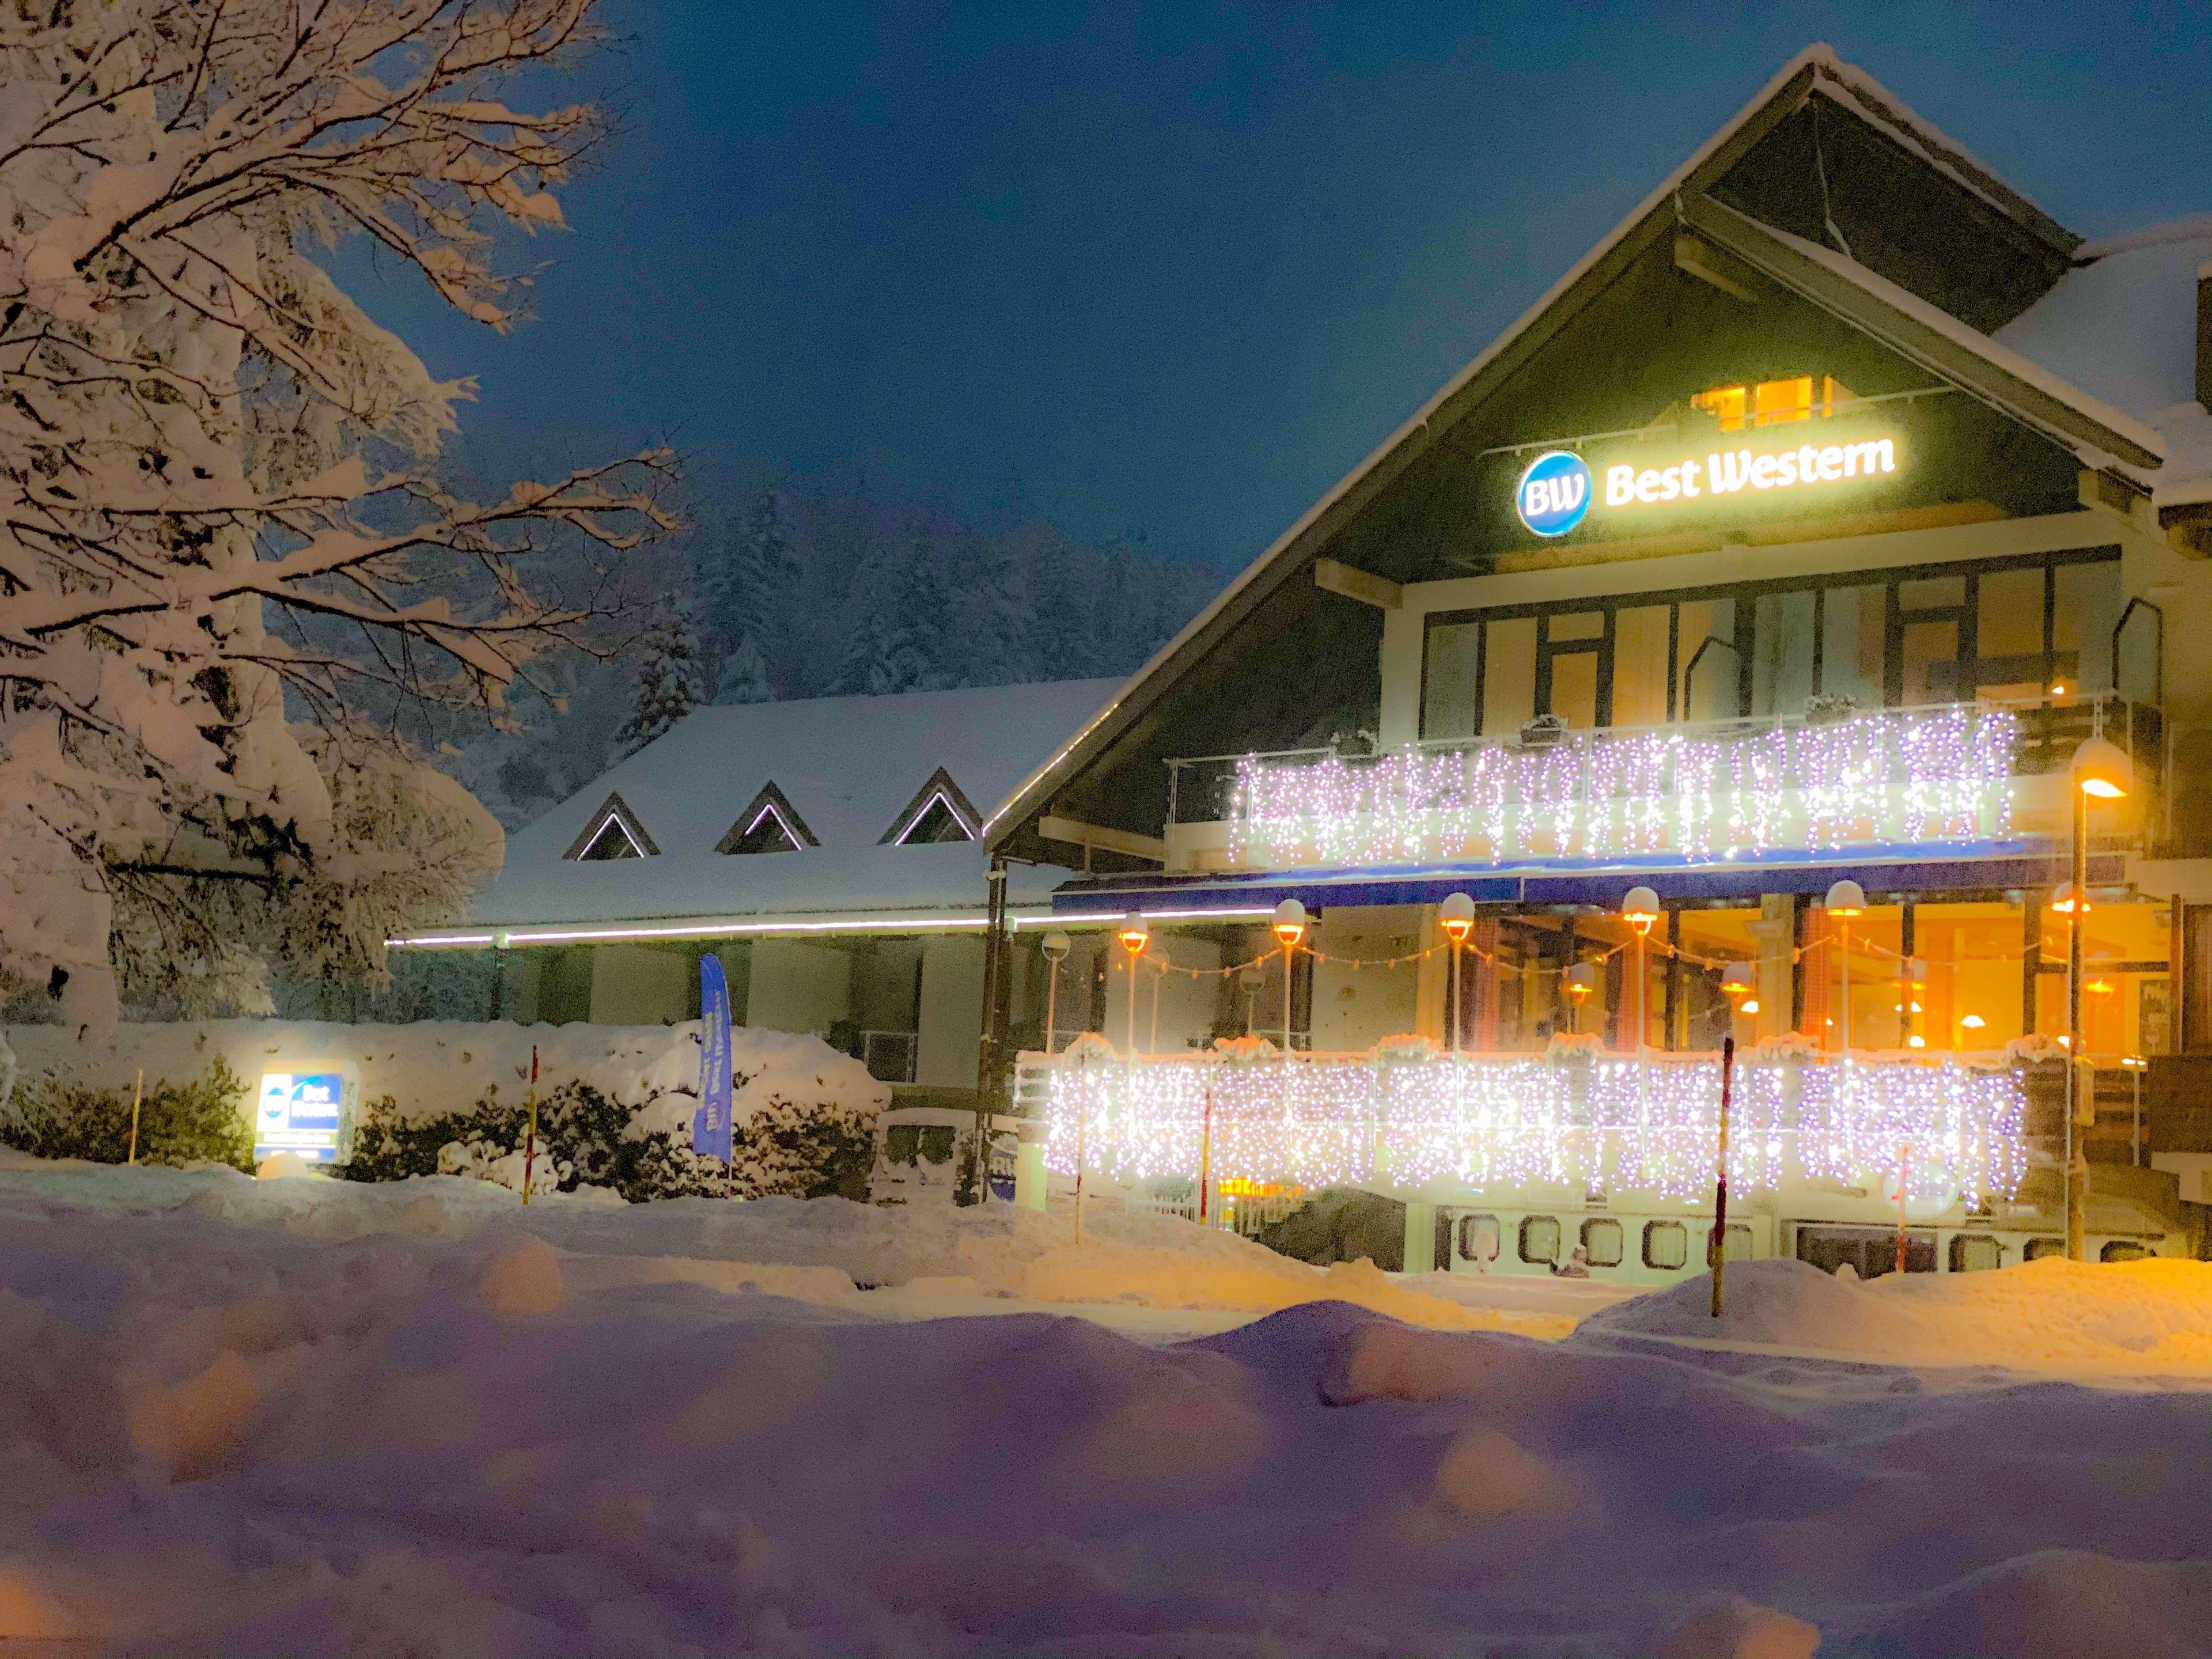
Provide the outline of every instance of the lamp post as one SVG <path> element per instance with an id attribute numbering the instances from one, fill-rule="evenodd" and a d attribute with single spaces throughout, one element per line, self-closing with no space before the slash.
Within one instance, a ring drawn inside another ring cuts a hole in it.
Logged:
<path id="1" fill-rule="evenodd" d="M 1579 1036 L 1579 1012 L 1583 1003 L 1595 989 L 1595 969 L 1589 963 L 1577 963 L 1567 968 L 1563 975 L 1563 988 L 1570 1001 L 1571 1031 Z"/>
<path id="2" fill-rule="evenodd" d="M 1839 1029 L 1843 1057 L 1848 1061 L 1851 1047 L 1848 928 L 1849 921 L 1863 914 L 1866 902 L 1862 886 L 1854 880 L 1842 879 L 1832 884 L 1825 896 L 1824 908 L 1839 924 L 1837 933 L 1841 978 Z"/>
<path id="3" fill-rule="evenodd" d="M 1277 904 L 1270 926 L 1282 948 L 1285 968 L 1284 1051 L 1286 1064 L 1291 1054 L 1293 1012 L 1292 981 L 1293 956 L 1309 926 L 1308 913 L 1300 901 L 1288 897 Z"/>
<path id="4" fill-rule="evenodd" d="M 1455 1060 L 1458 1058 L 1463 1044 L 1460 956 L 1462 948 L 1471 932 L 1474 918 L 1474 901 L 1465 892 L 1455 892 L 1447 896 L 1439 908 L 1439 924 L 1449 941 L 1451 949 L 1449 985 L 1450 1001 L 1450 1043 Z"/>
<path id="5" fill-rule="evenodd" d="M 1244 1034 L 1249 1037 L 1255 1034 L 1257 995 L 1264 982 L 1264 973 L 1255 962 L 1247 965 L 1238 973 L 1239 984 L 1246 994 L 1247 1005 Z"/>
<path id="6" fill-rule="evenodd" d="M 2147 1058 L 2140 1054 L 2130 1054 L 2123 1057 L 2120 1063 L 2131 1075 L 2133 1085 L 2133 1103 L 2131 1120 L 2131 1165 L 2140 1167 L 2142 1161 L 2142 1090 L 2143 1073 L 2148 1065 Z"/>
<path id="7" fill-rule="evenodd" d="M 2094 1118 L 2094 1095 L 2084 1097 L 2080 1072 L 2085 1061 L 2081 1033 L 2083 916 L 2088 907 L 2087 874 L 2087 808 L 2090 799 L 2114 800 L 2126 798 L 2133 786 L 2132 763 L 2125 752 L 2100 734 L 2087 739 L 2075 750 L 2069 769 L 2072 798 L 2071 905 L 2069 915 L 2067 1073 L 2067 1250 L 2069 1260 L 2086 1261 L 2086 1218 L 2087 1167 L 2082 1131 Z"/>
<path id="8" fill-rule="evenodd" d="M 1073 945 L 1066 933 L 1055 930 L 1047 934 L 1041 942 L 1041 951 L 1048 964 L 1047 1017 L 1044 1035 L 1044 1050 L 1048 1058 L 1054 1052 L 1056 1042 L 1056 997 L 1058 975 L 1062 963 L 1070 953 Z"/>
<path id="9" fill-rule="evenodd" d="M 1116 939 L 1127 954 L 1129 977 L 1127 1004 L 1127 1053 L 1133 1060 L 1137 1051 L 1134 1038 L 1136 1022 L 1136 962 L 1147 945 L 1149 936 L 1148 922 L 1143 914 L 1133 912 L 1124 918 L 1116 933 Z"/>
<path id="10" fill-rule="evenodd" d="M 1659 897 L 1650 886 L 1639 885 L 1630 890 L 1624 900 L 1623 916 L 1636 933 L 1637 945 L 1636 953 L 1636 1049 L 1640 1066 L 1644 1057 L 1648 1031 L 1648 981 L 1645 961 L 1647 935 L 1661 915 Z"/>

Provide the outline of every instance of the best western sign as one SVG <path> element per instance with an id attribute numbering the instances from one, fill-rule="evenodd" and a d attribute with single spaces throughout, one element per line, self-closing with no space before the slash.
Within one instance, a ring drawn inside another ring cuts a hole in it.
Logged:
<path id="1" fill-rule="evenodd" d="M 1594 483 L 1590 465 L 1571 451 L 1553 451 L 1541 455 L 1523 472 L 1516 491 L 1516 507 L 1522 522 L 1536 535 L 1557 538 L 1578 527 L 1593 510 L 1629 514 L 1665 505 L 1815 489 L 1875 479 L 1899 470 L 1896 440 L 1884 436 L 1838 443 L 1802 443 L 1792 447 L 1744 447 L 1644 465 L 1636 461 L 1602 463 L 1602 483 Z"/>

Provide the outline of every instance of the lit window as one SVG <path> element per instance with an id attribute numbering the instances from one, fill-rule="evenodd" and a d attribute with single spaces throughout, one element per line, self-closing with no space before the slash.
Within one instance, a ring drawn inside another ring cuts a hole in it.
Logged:
<path id="1" fill-rule="evenodd" d="M 1759 426 L 1807 420 L 1811 417 L 1814 396 L 1814 380 L 1810 375 L 1760 383 L 1753 390 L 1753 411 L 1754 423 Z"/>
<path id="2" fill-rule="evenodd" d="M 1682 1223 L 1672 1221 L 1654 1221 L 1646 1224 L 1644 1235 L 1643 1261 L 1647 1267 L 1663 1270 L 1679 1269 L 1685 1266 L 1687 1259 L 1687 1230 Z"/>
<path id="3" fill-rule="evenodd" d="M 1713 415 L 1724 432 L 1738 430 L 1744 425 L 1747 404 L 1747 388 L 1739 386 L 1717 388 L 1697 394 L 1690 399 L 1692 406 Z"/>
<path id="4" fill-rule="evenodd" d="M 1581 1228 L 1581 1243 L 1589 1265 L 1594 1267 L 1619 1267 L 1623 1258 L 1623 1229 L 1619 1220 L 1605 1218 L 1595 1218 L 1584 1220 Z"/>
<path id="5" fill-rule="evenodd" d="M 2100 1261 L 2105 1262 L 2127 1261 L 2148 1259 L 2153 1253 L 2141 1243 L 2124 1240 L 2113 1240 L 2104 1245 L 2100 1252 Z"/>
<path id="6" fill-rule="evenodd" d="M 2047 1256 L 2063 1257 L 2065 1253 L 2065 1243 L 2063 1238 L 2046 1237 L 2029 1239 L 2025 1247 L 2023 1258 L 2029 1261 L 2038 1261 Z"/>
<path id="7" fill-rule="evenodd" d="M 1526 1264 L 1555 1264 L 1559 1257 L 1560 1224 L 1556 1217 L 1532 1215 L 1524 1218 L 1519 1225 L 1519 1257 Z"/>
<path id="8" fill-rule="evenodd" d="M 1751 1260 L 1753 1255 L 1753 1240 L 1752 1229 L 1747 1225 L 1729 1223 L 1725 1229 L 1723 1238 L 1723 1261 L 1729 1262 Z"/>
<path id="9" fill-rule="evenodd" d="M 1832 376 L 1809 374 L 1756 383 L 1753 386 L 1734 386 L 1715 388 L 1692 396 L 1691 405 L 1714 416 L 1723 431 L 1738 431 L 1746 426 L 1762 427 L 1810 419 L 1815 413 L 1830 416 L 1855 396 Z"/>

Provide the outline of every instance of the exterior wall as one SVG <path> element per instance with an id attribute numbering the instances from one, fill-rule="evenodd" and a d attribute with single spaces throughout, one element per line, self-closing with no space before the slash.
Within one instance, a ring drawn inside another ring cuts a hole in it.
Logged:
<path id="1" fill-rule="evenodd" d="M 621 944 L 595 946 L 591 952 L 589 1019 L 594 1024 L 632 1025 L 676 1023 L 688 1018 L 690 980 L 696 966 L 691 951 Z"/>
<path id="2" fill-rule="evenodd" d="M 754 940 L 745 1023 L 757 1028 L 826 1035 L 833 1024 L 848 1017 L 852 965 L 845 946 L 780 938 L 763 938 Z"/>
<path id="3" fill-rule="evenodd" d="M 975 1086 L 979 1057 L 985 942 L 979 935 L 929 939 L 920 946 L 921 975 L 915 1082 L 921 1085 L 964 1088 Z"/>
<path id="4" fill-rule="evenodd" d="M 1206 1044 L 1212 1030 L 1223 988 L 1219 979 L 1210 975 L 1201 979 L 1170 973 L 1164 977 L 1148 969 L 1140 971 L 1137 984 L 1136 1043 L 1139 1052 L 1176 1052 Z M 1159 929 L 1153 933 L 1147 951 L 1184 967 L 1212 970 L 1224 965 L 1223 948 L 1213 941 Z M 1119 1049 L 1127 1042 L 1129 1028 L 1128 975 L 1127 954 L 1109 942 L 1111 955 L 1103 1035 Z M 1154 1037 L 1154 981 L 1158 981 L 1157 1034 Z M 1271 999 L 1264 994 L 1260 1000 L 1263 1021 Z M 1277 1020 L 1280 1018 L 1279 993 L 1272 1000 Z"/>

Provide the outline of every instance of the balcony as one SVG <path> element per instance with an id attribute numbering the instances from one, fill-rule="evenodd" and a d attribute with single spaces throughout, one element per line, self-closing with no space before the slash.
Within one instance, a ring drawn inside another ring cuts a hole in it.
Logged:
<path id="1" fill-rule="evenodd" d="M 1463 864 L 1694 864 L 1902 848 L 1984 846 L 2069 832 L 2063 771 L 2076 746 L 2099 728 L 2129 752 L 2137 772 L 2136 801 L 2126 817 L 2142 840 L 2162 824 L 2167 734 L 2157 708 L 2105 692 L 2021 704 L 1984 701 L 1873 711 L 1825 720 L 1798 715 L 1579 731 L 1528 728 L 1517 737 L 1419 744 L 1373 755 L 1319 749 L 1170 760 L 1168 869 L 1175 872 Z"/>

